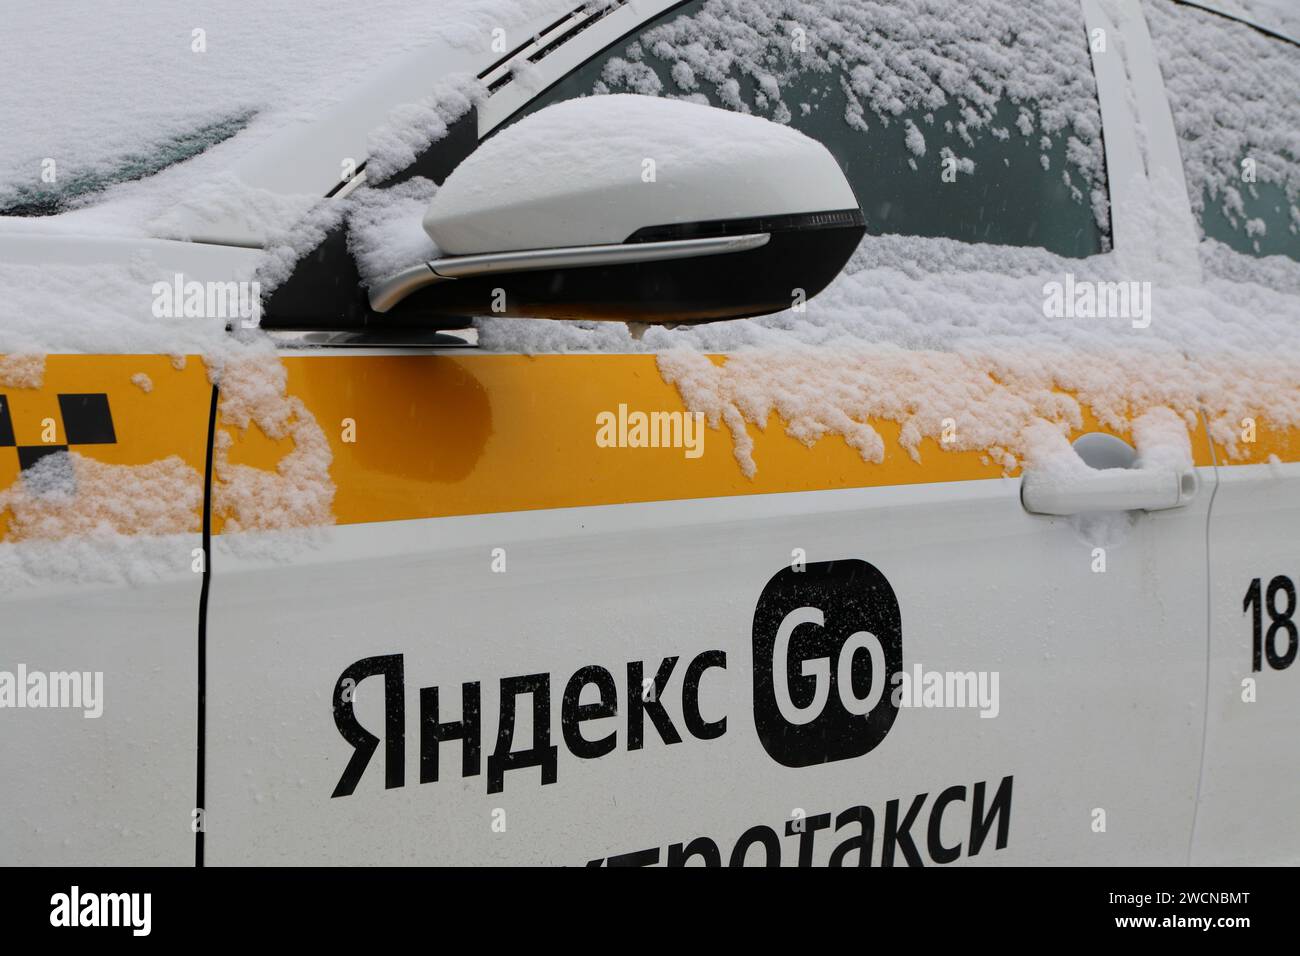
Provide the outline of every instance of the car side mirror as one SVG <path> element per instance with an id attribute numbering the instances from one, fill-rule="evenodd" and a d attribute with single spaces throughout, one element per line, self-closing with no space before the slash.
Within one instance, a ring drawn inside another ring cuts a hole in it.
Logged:
<path id="1" fill-rule="evenodd" d="M 702 322 L 772 313 L 817 294 L 837 275 L 865 232 L 865 222 L 852 190 L 834 157 L 818 142 L 793 129 L 759 118 L 686 101 L 638 95 L 601 95 L 557 103 L 531 115 L 485 141 L 448 176 L 429 206 L 422 225 L 439 250 L 439 258 L 412 266 L 371 286 L 370 308 L 384 314 L 401 303 L 400 324 L 419 324 L 421 317 L 485 315 L 672 323 Z"/>

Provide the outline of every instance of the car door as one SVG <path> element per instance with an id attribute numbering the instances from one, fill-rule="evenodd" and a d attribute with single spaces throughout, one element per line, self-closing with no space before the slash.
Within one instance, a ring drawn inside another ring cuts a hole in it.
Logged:
<path id="1" fill-rule="evenodd" d="M 1191 832 L 1204 720 L 1206 525 L 1215 472 L 1205 429 L 1193 426 L 1187 453 L 1200 485 L 1179 507 L 1147 512 L 1123 489 L 1088 499 L 1110 522 L 1030 513 L 1022 500 L 1021 461 L 962 436 L 979 422 L 962 403 L 863 418 L 841 430 L 762 389 L 792 373 L 809 382 L 838 373 L 829 352 L 634 354 L 499 350 L 522 326 L 480 328 L 498 349 L 326 349 L 282 354 L 271 382 L 328 477 L 328 516 L 242 536 L 218 523 L 208 615 L 207 856 L 210 862 L 701 864 L 1182 863 Z M 924 108 L 895 122 L 896 145 L 874 154 L 871 121 L 837 79 L 798 91 L 791 101 L 850 173 L 882 186 L 859 197 L 873 233 L 931 238 L 958 262 L 911 281 L 957 284 L 974 304 L 1040 293 L 1017 269 L 960 263 L 983 243 L 1045 251 L 1062 271 L 1110 241 L 1100 123 L 1082 10 L 1068 3 L 1043 5 L 1056 32 L 998 30 L 985 36 L 1056 37 L 1056 47 L 1012 51 L 1072 64 L 1080 104 L 1097 117 L 1090 153 L 1060 130 L 1001 136 L 1021 118 L 1008 99 L 980 126 Z M 635 28 L 583 30 L 584 57 L 563 49 L 539 60 L 527 88 L 561 96 L 631 85 L 643 92 L 692 92 L 691 43 L 728 44 L 708 2 L 679 5 Z M 290 476 L 296 443 L 254 427 L 223 427 L 230 462 Z M 714 78 L 717 98 L 777 109 L 769 84 L 743 65 Z M 477 112 L 482 135 L 534 100 L 508 79 Z M 860 36 L 907 32 L 866 3 L 840 13 Z M 1131 431 L 1082 409 L 1068 433 Z M 772 42 L 829 35 L 790 19 Z M 1107 146 L 1137 138 L 1106 110 Z M 992 171 L 944 193 L 945 171 Z M 290 490 L 322 494 L 307 478 Z"/>
<path id="2" fill-rule="evenodd" d="M 1209 525 L 1210 641 L 1206 743 L 1192 861 L 1205 864 L 1294 863 L 1300 856 L 1300 825 L 1294 812 L 1300 786 L 1296 768 L 1300 753 L 1294 731 L 1300 716 L 1300 696 L 1295 692 L 1297 539 L 1300 529 L 1300 445 L 1286 410 L 1295 389 L 1268 389 L 1263 414 L 1239 412 L 1206 402 L 1215 423 L 1215 454 L 1219 475 Z M 1276 143 L 1294 128 L 1296 109 L 1289 92 L 1300 77 L 1300 47 L 1252 24 L 1159 0 L 1148 9 L 1155 48 L 1163 69 L 1201 238 L 1201 259 L 1208 285 L 1226 289 L 1253 314 L 1252 331 L 1238 343 L 1260 372 L 1293 360 L 1279 351 L 1300 317 L 1295 291 L 1300 239 L 1291 223 L 1300 211 L 1286 192 L 1287 176 L 1295 177 L 1295 160 L 1277 162 Z M 1219 57 L 1230 69 L 1210 68 L 1206 56 Z M 1211 139 L 1229 146 L 1219 157 L 1209 148 Z M 1239 104 L 1236 110 L 1213 109 L 1226 98 Z"/>
<path id="3" fill-rule="evenodd" d="M 5 779 L 5 812 L 0 827 L 0 861 L 8 865 L 193 865 L 195 849 L 195 784 L 198 701 L 196 659 L 204 565 L 202 533 L 203 477 L 212 389 L 198 357 L 183 363 L 169 356 L 51 354 L 5 363 L 7 380 L 0 387 L 0 755 Z M 59 249 L 46 248 L 41 261 L 58 261 Z"/>
<path id="4" fill-rule="evenodd" d="M 1210 600 L 1211 644 L 1206 748 L 1193 856 L 1195 863 L 1294 863 L 1300 855 L 1300 838 L 1293 810 L 1297 794 L 1294 730 L 1299 713 L 1293 682 L 1297 643 L 1294 618 L 1297 571 L 1295 544 L 1300 527 L 1300 481 L 1294 432 L 1262 436 L 1247 461 L 1231 461 L 1227 448 L 1215 447 L 1221 463 L 1210 523 Z"/>

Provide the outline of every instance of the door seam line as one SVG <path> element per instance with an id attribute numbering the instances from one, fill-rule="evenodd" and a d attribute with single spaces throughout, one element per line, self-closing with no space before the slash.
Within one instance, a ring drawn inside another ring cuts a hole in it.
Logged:
<path id="1" fill-rule="evenodd" d="M 1210 688 L 1212 657 L 1212 584 L 1210 560 L 1210 538 L 1213 507 L 1219 484 L 1218 462 L 1205 409 L 1199 410 L 1201 425 L 1205 431 L 1215 478 L 1206 512 L 1205 540 L 1206 544 L 1205 571 L 1205 677 L 1203 699 L 1201 750 L 1193 809 L 1193 816 L 1186 857 L 1186 865 L 1191 865 L 1195 846 L 1200 804 L 1205 781 L 1210 703 Z"/>
<path id="2" fill-rule="evenodd" d="M 206 817 L 205 812 L 207 636 L 207 616 L 211 577 L 211 519 L 213 456 L 219 389 L 215 382 L 212 386 L 208 422 L 205 459 L 201 554 L 203 559 L 197 634 L 197 714 L 196 745 L 196 798 L 193 824 L 195 828 L 195 867 L 204 867 Z"/>

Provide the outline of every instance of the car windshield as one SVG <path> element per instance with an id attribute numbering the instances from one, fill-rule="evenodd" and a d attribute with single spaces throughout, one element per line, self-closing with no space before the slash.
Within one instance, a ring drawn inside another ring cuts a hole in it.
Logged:
<path id="1" fill-rule="evenodd" d="M 125 153 L 101 163 L 59 175 L 57 161 L 52 158 L 43 161 L 42 175 L 37 181 L 9 183 L 0 188 L 0 215 L 29 217 L 53 215 L 85 203 L 112 185 L 144 178 L 197 155 L 234 135 L 246 126 L 255 113 L 248 111 L 204 124 L 152 143 L 147 147 Z"/>
<path id="2" fill-rule="evenodd" d="M 46 216 L 94 205 L 101 221 L 132 232 L 158 215 L 161 206 L 194 197 L 210 181 L 225 176 L 247 151 L 276 133 L 317 122 L 385 66 L 450 34 L 461 44 L 487 46 L 494 26 L 511 26 L 524 17 L 555 16 L 578 0 L 441 0 L 432 6 L 407 0 L 372 0 L 360 16 L 352 0 L 313 0 L 308 12 L 301 3 L 266 4 L 263 0 L 200 0 L 182 5 L 170 0 L 134 0 L 129 5 L 70 0 L 64 4 L 8 4 L 0 39 L 0 216 Z M 167 170 L 160 202 L 115 203 L 116 187 Z"/>

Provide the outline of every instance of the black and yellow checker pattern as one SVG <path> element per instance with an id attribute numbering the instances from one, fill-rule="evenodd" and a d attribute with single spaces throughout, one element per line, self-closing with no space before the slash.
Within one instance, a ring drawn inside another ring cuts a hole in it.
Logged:
<path id="1" fill-rule="evenodd" d="M 45 442 L 38 444 L 19 444 L 16 437 L 8 394 L 0 393 L 0 448 L 13 447 L 17 449 L 18 464 L 21 470 L 26 470 L 47 455 L 61 451 L 67 451 L 71 446 L 113 444 L 117 441 L 108 393 L 58 393 L 56 397 L 61 425 L 55 420 L 54 437 L 62 436 L 62 442 Z"/>
<path id="2" fill-rule="evenodd" d="M 0 493 L 22 480 L 22 472 L 45 456 L 64 449 L 109 465 L 139 466 L 176 456 L 203 475 L 212 387 L 201 359 L 191 355 L 180 369 L 169 355 L 51 355 L 46 358 L 42 383 L 38 388 L 0 387 Z M 0 541 L 8 536 L 9 512 L 0 511 Z M 141 375 L 148 376 L 148 391 L 132 381 Z"/>

